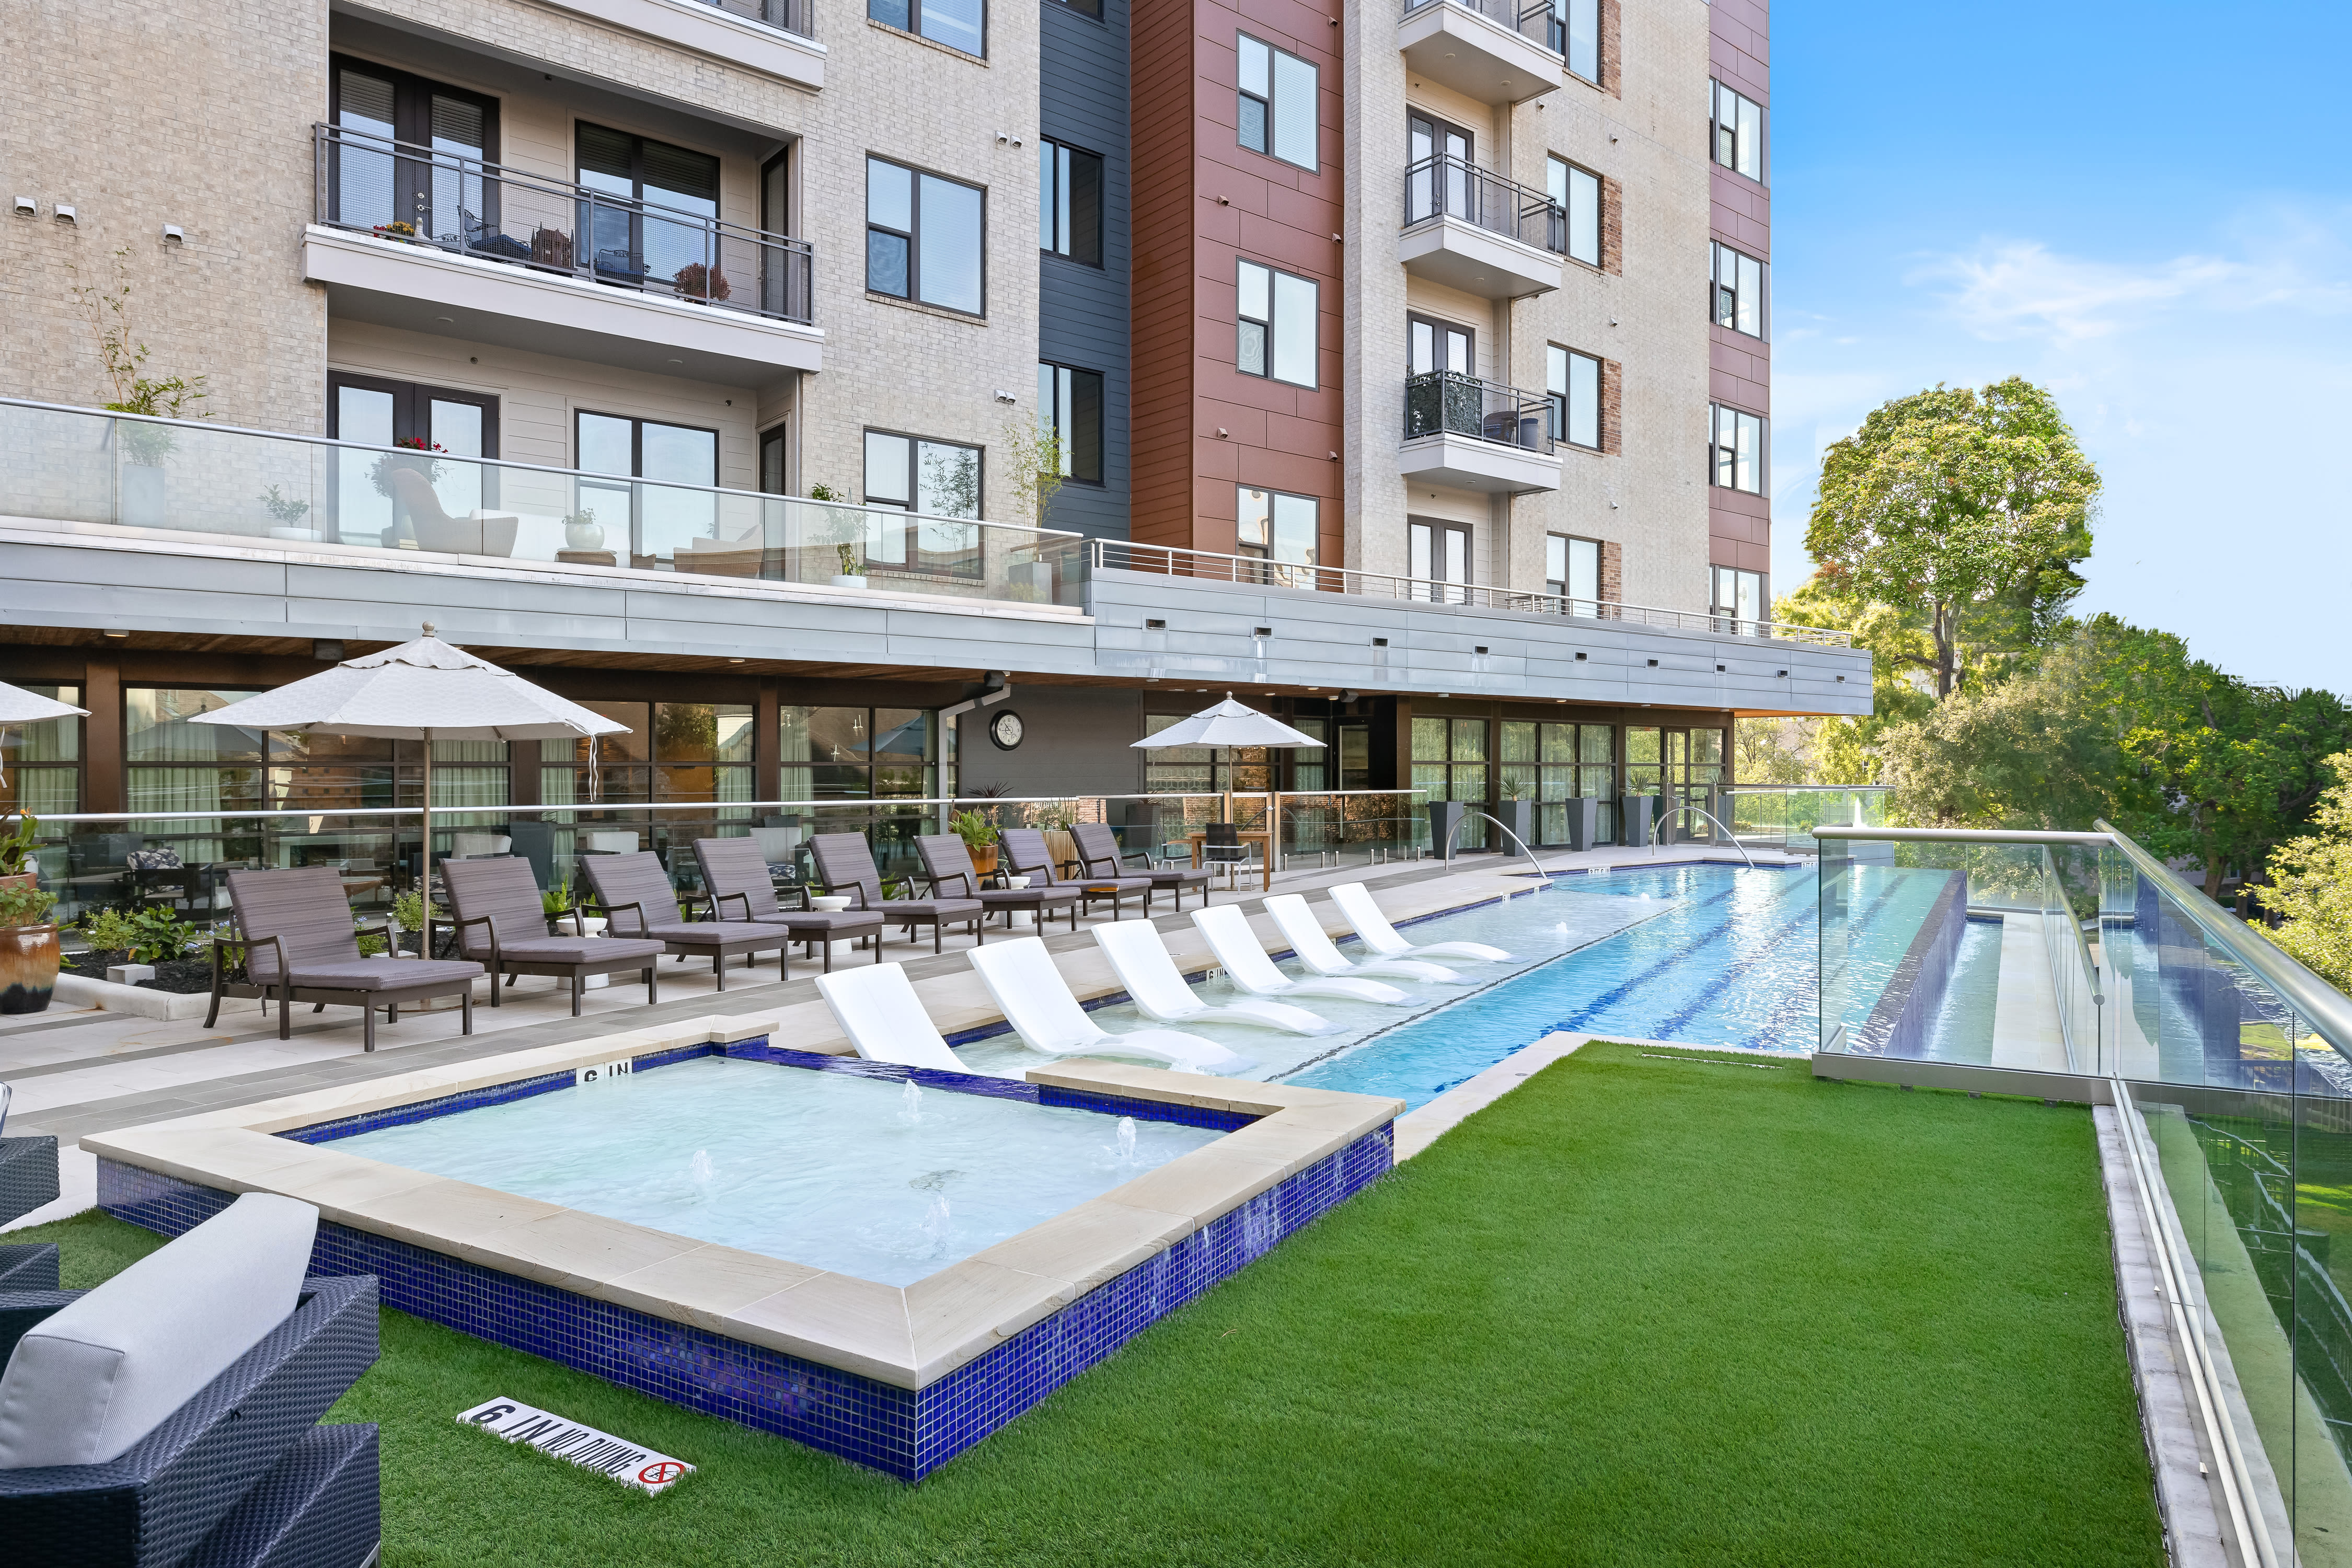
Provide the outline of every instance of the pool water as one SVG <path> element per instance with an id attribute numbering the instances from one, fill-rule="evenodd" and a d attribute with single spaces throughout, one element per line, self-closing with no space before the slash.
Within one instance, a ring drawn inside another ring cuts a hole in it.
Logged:
<path id="1" fill-rule="evenodd" d="M 621 1079 L 353 1135 L 332 1143 L 343 1152 L 677 1234 L 890 1285 L 907 1285 L 1215 1140 L 1218 1131 L 751 1061 L 703 1057 Z"/>

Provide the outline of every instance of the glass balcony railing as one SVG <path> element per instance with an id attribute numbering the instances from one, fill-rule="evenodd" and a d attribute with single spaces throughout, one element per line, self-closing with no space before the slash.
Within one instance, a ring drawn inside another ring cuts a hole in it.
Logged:
<path id="1" fill-rule="evenodd" d="M 740 18 L 755 22 L 812 40 L 816 38 L 813 0 L 704 0 L 715 8 Z"/>
<path id="2" fill-rule="evenodd" d="M 0 462 L 10 478 L 9 512 L 72 523 L 116 525 L 236 542 L 487 557 L 520 563 L 664 572 L 1036 604 L 1081 602 L 1083 536 L 932 514 L 555 468 L 417 449 L 385 447 L 0 399 Z"/>
<path id="3" fill-rule="evenodd" d="M 1451 372 L 1433 372 L 1412 376 L 1406 380 L 1403 434 L 1406 441 L 1435 434 L 1453 434 L 1547 455 L 1554 451 L 1548 401 L 1544 395 Z"/>
<path id="4" fill-rule="evenodd" d="M 721 220 L 715 215 L 520 172 L 477 158 L 347 128 L 315 124 L 317 223 L 448 254 L 494 261 L 529 272 L 559 274 L 702 307 L 805 324 L 813 321 L 813 250 L 806 241 Z"/>
<path id="5" fill-rule="evenodd" d="M 1565 255 L 1568 243 L 1567 214 L 1546 193 L 1519 185 L 1460 156 L 1436 155 L 1410 163 L 1404 177 L 1404 226 L 1408 227 L 1437 216 L 1450 216 L 1537 248 Z"/>
<path id="6" fill-rule="evenodd" d="M 1886 786 L 1733 785 L 1721 789 L 1722 805 L 1717 812 L 1739 843 L 1749 847 L 1773 847 L 1810 854 L 1819 850 L 1811 830 L 1818 826 L 1884 827 L 1891 789 Z M 1726 618 L 1722 629 L 1745 636 L 1769 636 L 1769 624 Z"/>

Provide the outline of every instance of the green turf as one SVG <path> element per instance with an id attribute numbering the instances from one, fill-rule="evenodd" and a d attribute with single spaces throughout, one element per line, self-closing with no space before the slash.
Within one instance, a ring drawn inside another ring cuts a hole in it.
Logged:
<path id="1" fill-rule="evenodd" d="M 1597 1045 L 1547 1070 L 1399 1171 L 914 1489 L 391 1311 L 384 1315 L 383 1358 L 335 1414 L 383 1422 L 388 1563 L 881 1564 L 2046 1564 L 2160 1566 L 2164 1555 L 2116 1315 L 2090 1118 L 2084 1110 L 1813 1081 L 1800 1062 L 1772 1071 Z M 520 1398 L 682 1457 L 701 1471 L 656 1500 L 455 1425 L 456 1412 L 496 1394 Z M 89 1218 L 50 1227 L 84 1280 L 141 1250 L 129 1227 Z"/>

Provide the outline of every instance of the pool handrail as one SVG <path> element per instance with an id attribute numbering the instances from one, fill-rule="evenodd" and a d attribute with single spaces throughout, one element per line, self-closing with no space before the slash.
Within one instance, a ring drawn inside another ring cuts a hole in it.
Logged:
<path id="1" fill-rule="evenodd" d="M 1454 841 L 1461 828 L 1469 819 L 1475 817 L 1492 824 L 1516 845 L 1544 881 L 1548 889 L 1553 882 L 1552 876 L 1533 855 L 1519 837 L 1496 818 L 1481 810 L 1468 809 L 1454 822 L 1440 852 L 1439 858 L 1447 864 L 1451 865 Z"/>
<path id="2" fill-rule="evenodd" d="M 1749 868 L 1755 868 L 1755 862 L 1744 845 L 1740 844 L 1736 834 L 1717 817 L 1694 803 L 1684 801 L 1669 816 L 1670 821 L 1685 812 L 1695 812 L 1706 820 L 1723 834 L 1731 846 L 1741 853 Z"/>

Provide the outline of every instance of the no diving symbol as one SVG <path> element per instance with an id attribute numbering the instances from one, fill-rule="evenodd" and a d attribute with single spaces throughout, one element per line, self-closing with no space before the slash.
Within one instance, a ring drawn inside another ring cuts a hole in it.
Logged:
<path id="1" fill-rule="evenodd" d="M 649 1486 L 667 1485 L 681 1478 L 687 1472 L 688 1467 L 677 1461 L 664 1460 L 645 1466 L 638 1473 L 637 1480 Z"/>

